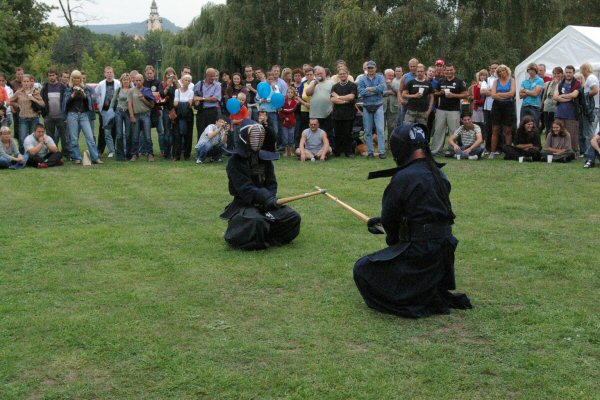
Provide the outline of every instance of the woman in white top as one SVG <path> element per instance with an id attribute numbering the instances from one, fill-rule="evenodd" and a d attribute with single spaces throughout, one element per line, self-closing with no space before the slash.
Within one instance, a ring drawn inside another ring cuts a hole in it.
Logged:
<path id="1" fill-rule="evenodd" d="M 194 86 L 192 83 L 192 77 L 188 74 L 184 74 L 181 79 L 181 87 L 175 90 L 175 95 L 173 104 L 177 112 L 179 131 L 174 133 L 174 138 L 173 161 L 180 161 L 180 154 L 183 154 L 184 159 L 188 160 L 191 154 L 193 130 L 194 125 L 193 122 L 194 116 L 192 107 L 194 95 Z"/>

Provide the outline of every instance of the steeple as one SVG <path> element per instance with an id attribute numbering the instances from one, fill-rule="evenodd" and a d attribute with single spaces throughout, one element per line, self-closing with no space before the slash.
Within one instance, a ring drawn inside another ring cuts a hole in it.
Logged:
<path id="1" fill-rule="evenodd" d="M 162 31 L 163 29 L 162 20 L 159 15 L 158 12 L 156 2 L 157 1 L 153 0 L 151 6 L 150 14 L 148 19 L 147 22 L 147 29 L 149 32 L 158 30 Z"/>

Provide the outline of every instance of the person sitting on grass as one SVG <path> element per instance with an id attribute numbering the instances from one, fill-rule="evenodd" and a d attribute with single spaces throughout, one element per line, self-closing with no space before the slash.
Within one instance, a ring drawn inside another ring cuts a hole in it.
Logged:
<path id="1" fill-rule="evenodd" d="M 461 119 L 463 124 L 449 137 L 448 142 L 449 143 L 447 156 L 452 157 L 456 155 L 460 156 L 460 159 L 465 159 L 476 160 L 480 158 L 485 148 L 482 146 L 483 140 L 481 129 L 478 125 L 474 124 L 470 114 L 464 114 Z M 461 146 L 456 142 L 460 138 Z"/>
<path id="2" fill-rule="evenodd" d="M 217 119 L 216 124 L 209 124 L 202 133 L 196 146 L 197 154 L 196 164 L 204 164 L 207 157 L 212 157 L 213 162 L 222 162 L 221 156 L 223 151 L 223 147 L 227 142 L 227 135 L 228 127 L 224 116 L 221 116 Z"/>
<path id="3" fill-rule="evenodd" d="M 320 129 L 318 119 L 310 119 L 309 128 L 303 131 L 300 141 L 299 147 L 296 151 L 296 155 L 299 155 L 301 161 L 306 161 L 307 159 L 314 161 L 318 158 L 319 160 L 324 161 L 333 153 L 329 143 L 326 132 Z"/>
<path id="4" fill-rule="evenodd" d="M 35 127 L 35 131 L 24 139 L 24 146 L 25 152 L 28 156 L 27 165 L 42 169 L 45 168 L 63 165 L 62 156 L 53 140 L 46 132 L 44 125 L 38 123 Z"/>
<path id="5" fill-rule="evenodd" d="M 12 133 L 10 128 L 4 125 L 0 130 L 0 137 L 1 141 L 0 146 L 0 169 L 4 169 L 8 168 L 13 169 L 17 169 L 24 168 L 27 160 L 24 156 L 20 154 L 17 142 L 12 137 Z"/>
<path id="6" fill-rule="evenodd" d="M 504 160 L 518 160 L 521 156 L 527 161 L 539 161 L 541 157 L 540 155 L 541 141 L 539 132 L 536 127 L 533 117 L 526 115 L 522 119 L 514 141 L 514 145 L 505 144 L 503 147 L 505 154 Z"/>
<path id="7" fill-rule="evenodd" d="M 600 132 L 591 139 L 586 155 L 587 159 L 585 165 L 584 163 L 584 168 L 593 168 L 595 165 L 595 159 L 600 157 Z"/>
<path id="8" fill-rule="evenodd" d="M 553 155 L 553 162 L 568 162 L 576 158 L 571 146 L 571 140 L 569 132 L 566 129 L 562 121 L 558 120 L 555 120 L 552 125 L 550 133 L 547 138 L 541 153 L 542 160 L 546 160 L 549 155 Z"/>

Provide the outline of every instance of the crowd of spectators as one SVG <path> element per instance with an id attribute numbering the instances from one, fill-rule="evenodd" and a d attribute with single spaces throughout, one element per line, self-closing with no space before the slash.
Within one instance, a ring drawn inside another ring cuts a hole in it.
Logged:
<path id="1" fill-rule="evenodd" d="M 143 73 L 136 71 L 122 73 L 117 80 L 113 67 L 104 68 L 104 79 L 97 84 L 89 83 L 85 72 L 48 70 L 42 84 L 18 67 L 12 81 L 0 72 L 0 120 L 2 143 L 0 147 L 0 168 L 18 169 L 28 165 L 40 168 L 62 165 L 66 160 L 80 165 L 84 158 L 79 146 L 80 132 L 84 137 L 91 163 L 102 164 L 103 154 L 118 161 L 134 162 L 144 157 L 150 162 L 155 161 L 152 128 L 156 129 L 161 158 L 177 161 L 190 160 L 194 154 L 197 165 L 220 160 L 224 150 L 233 150 L 238 140 L 239 128 L 250 120 L 263 125 L 274 139 L 274 149 L 284 156 L 297 156 L 299 160 L 325 160 L 331 157 L 353 157 L 357 155 L 385 159 L 387 139 L 395 127 L 405 123 L 426 125 L 433 155 L 473 160 L 503 156 L 508 160 L 533 161 L 550 159 L 563 162 L 586 157 L 585 168 L 593 167 L 599 154 L 599 83 L 591 65 L 555 67 L 548 76 L 545 65 L 528 64 L 526 78 L 519 86 L 507 65 L 496 62 L 478 72 L 472 81 L 461 78 L 454 64 L 440 59 L 430 66 L 411 58 L 406 74 L 401 66 L 380 71 L 375 60 L 365 60 L 361 73 L 354 78 L 343 59 L 336 62 L 334 71 L 322 66 L 305 64 L 301 68 L 289 69 L 274 65 L 269 69 L 245 65 L 243 73 L 206 68 L 201 79 L 194 79 L 190 67 L 184 67 L 179 74 L 169 66 L 160 77 L 153 66 L 147 66 Z M 235 98 L 240 106 L 230 111 L 229 103 Z M 519 110 L 516 105 L 517 95 L 523 101 Z M 261 85 L 271 90 L 260 91 Z"/>

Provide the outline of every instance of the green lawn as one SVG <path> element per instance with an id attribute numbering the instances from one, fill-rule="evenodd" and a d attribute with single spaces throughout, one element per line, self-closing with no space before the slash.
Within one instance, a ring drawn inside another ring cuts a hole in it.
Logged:
<path id="1" fill-rule="evenodd" d="M 570 164 L 518 163 L 499 160 L 449 162 L 444 170 L 453 182 L 452 201 L 457 218 L 454 232 L 460 241 L 456 263 L 458 289 L 469 294 L 475 309 L 415 321 L 377 313 L 365 307 L 352 279 L 352 266 L 359 257 L 384 246 L 383 235 L 369 235 L 363 223 L 322 195 L 292 203 L 303 217 L 301 235 L 289 246 L 251 253 L 230 250 L 222 238 L 227 223 L 217 217 L 230 200 L 224 163 L 197 166 L 192 162 L 144 161 L 133 163 L 108 160 L 105 165 L 86 168 L 73 165 L 46 170 L 0 171 L 4 227 L 0 234 L 0 399 L 283 399 L 600 399 L 600 289 L 598 244 L 600 169 L 583 170 L 581 160 Z M 323 163 L 305 163 L 284 159 L 276 162 L 280 197 L 311 191 L 316 184 L 369 215 L 377 215 L 387 179 L 366 181 L 368 171 L 392 166 L 393 160 L 337 159 Z"/>

